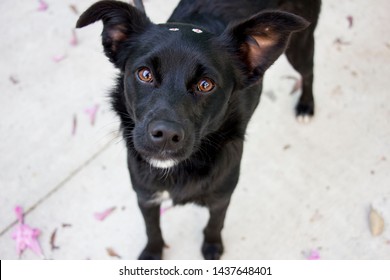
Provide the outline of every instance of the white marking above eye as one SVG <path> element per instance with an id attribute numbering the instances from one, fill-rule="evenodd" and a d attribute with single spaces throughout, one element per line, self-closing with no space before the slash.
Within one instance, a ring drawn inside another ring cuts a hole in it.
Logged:
<path id="1" fill-rule="evenodd" d="M 194 32 L 199 34 L 204 32 L 200 29 L 195 28 L 191 30 Z"/>
<path id="2" fill-rule="evenodd" d="M 169 28 L 169 31 L 171 31 L 175 32 L 181 30 L 178 28 Z"/>

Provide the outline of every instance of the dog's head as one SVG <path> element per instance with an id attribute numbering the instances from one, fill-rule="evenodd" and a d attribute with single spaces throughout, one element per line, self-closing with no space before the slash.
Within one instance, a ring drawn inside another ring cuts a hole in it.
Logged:
<path id="1" fill-rule="evenodd" d="M 266 70 L 280 55 L 286 47 L 291 33 L 305 28 L 308 24 L 305 20 L 292 14 L 272 11 L 259 13 L 245 21 L 231 25 L 221 34 L 213 34 L 202 28 L 186 24 L 172 23 L 155 25 L 141 12 L 126 3 L 114 1 L 102 1 L 93 5 L 81 15 L 77 23 L 78 29 L 99 20 L 103 21 L 102 41 L 105 53 L 110 60 L 121 72 L 123 80 L 125 107 L 134 124 L 133 135 L 134 147 L 141 156 L 153 166 L 161 168 L 168 168 L 188 158 L 199 148 L 202 141 L 208 134 L 215 132 L 224 124 L 228 114 L 237 109 L 232 107 L 241 105 L 232 102 L 234 96 L 261 80 Z"/>

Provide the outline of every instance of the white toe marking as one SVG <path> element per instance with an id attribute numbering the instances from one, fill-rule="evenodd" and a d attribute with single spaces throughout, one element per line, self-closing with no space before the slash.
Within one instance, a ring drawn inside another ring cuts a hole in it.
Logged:
<path id="1" fill-rule="evenodd" d="M 307 124 L 308 123 L 310 123 L 311 119 L 312 118 L 308 115 L 305 115 L 303 119 L 303 122 Z"/>
<path id="2" fill-rule="evenodd" d="M 302 124 L 307 124 L 311 122 L 312 118 L 311 116 L 307 115 L 298 115 L 297 117 L 297 121 Z"/>

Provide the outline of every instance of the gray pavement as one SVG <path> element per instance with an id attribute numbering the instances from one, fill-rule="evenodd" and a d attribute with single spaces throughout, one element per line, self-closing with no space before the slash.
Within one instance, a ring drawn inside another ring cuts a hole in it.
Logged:
<path id="1" fill-rule="evenodd" d="M 315 81 L 316 117 L 308 124 L 299 124 L 294 117 L 293 108 L 299 93 L 290 94 L 294 81 L 289 76 L 299 77 L 282 56 L 266 75 L 264 94 L 248 130 L 240 181 L 228 212 L 223 236 L 225 243 L 224 259 L 307 259 L 311 252 L 317 252 L 321 259 L 390 259 L 390 30 L 388 26 L 390 2 L 383 0 L 372 1 L 354 0 L 325 0 L 317 32 Z M 135 259 L 146 242 L 143 223 L 127 173 L 125 149 L 118 132 L 119 121 L 109 109 L 107 95 L 116 73 L 103 54 L 100 42 L 101 23 L 77 31 L 78 45 L 70 45 L 77 14 L 69 7 L 73 3 L 80 13 L 95 1 L 90 0 L 70 1 L 47 0 L 48 10 L 37 11 L 40 2 L 1 0 L 0 32 L 2 36 L 0 49 L 0 259 L 18 259 L 15 244 L 11 237 L 16 223 L 14 208 L 18 204 L 27 211 L 26 224 L 41 230 L 39 240 L 47 259 L 111 259 L 108 249 L 125 259 Z M 191 205 L 167 210 L 162 216 L 163 235 L 168 246 L 163 255 L 167 259 L 199 259 L 203 228 L 208 217 L 207 210 Z M 145 0 L 147 14 L 156 23 L 165 21 L 178 1 Z M 377 237 L 371 233 L 369 215 L 372 206 L 383 221 L 384 228 Z M 93 214 L 117 207 L 104 221 L 97 220 Z M 94 126 L 85 111 L 98 106 Z M 25 251 L 21 259 L 39 259 L 32 251 Z M 54 244 L 59 248 L 51 249 L 55 229 Z"/>

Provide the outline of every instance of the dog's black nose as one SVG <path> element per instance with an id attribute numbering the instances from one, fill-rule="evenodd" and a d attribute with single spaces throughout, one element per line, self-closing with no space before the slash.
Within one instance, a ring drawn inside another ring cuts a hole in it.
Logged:
<path id="1" fill-rule="evenodd" d="M 174 122 L 164 121 L 154 121 L 149 124 L 148 129 L 149 137 L 153 144 L 165 150 L 176 150 L 182 147 L 183 140 L 185 136 L 183 127 L 179 124 Z"/>

